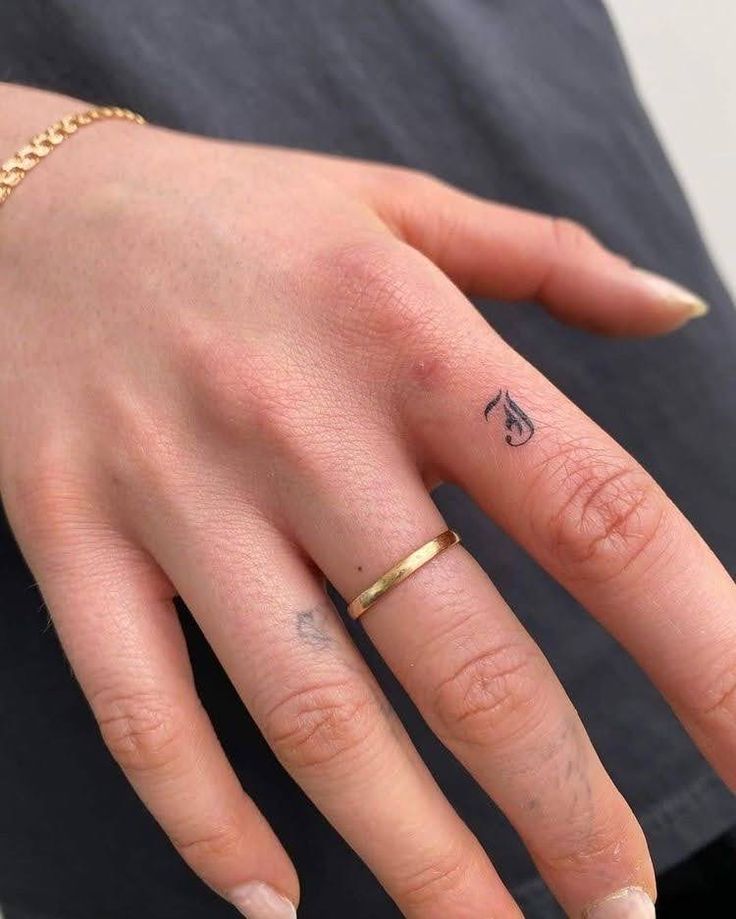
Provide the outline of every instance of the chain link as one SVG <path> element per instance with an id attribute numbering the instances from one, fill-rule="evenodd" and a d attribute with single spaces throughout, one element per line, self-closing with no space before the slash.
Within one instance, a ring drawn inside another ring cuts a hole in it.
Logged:
<path id="1" fill-rule="evenodd" d="M 103 119 L 114 118 L 127 120 L 140 124 L 146 123 L 142 116 L 128 109 L 108 106 L 98 106 L 83 112 L 67 116 L 56 122 L 43 132 L 33 137 L 28 144 L 0 166 L 0 206 L 7 200 L 14 189 L 35 166 L 65 140 L 76 132 L 79 128 Z"/>

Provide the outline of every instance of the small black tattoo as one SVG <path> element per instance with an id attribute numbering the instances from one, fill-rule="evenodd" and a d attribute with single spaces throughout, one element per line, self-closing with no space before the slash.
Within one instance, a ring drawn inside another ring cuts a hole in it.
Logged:
<path id="1" fill-rule="evenodd" d="M 505 438 L 507 444 L 516 447 L 527 443 L 535 433 L 535 428 L 533 422 L 511 397 L 508 390 L 498 390 L 497 395 L 488 403 L 484 410 L 484 418 L 488 421 L 493 410 L 501 401 L 505 415 L 505 427 L 508 433 Z"/>
<path id="2" fill-rule="evenodd" d="M 306 643 L 318 650 L 325 650 L 333 645 L 333 638 L 328 632 L 326 626 L 329 613 L 319 604 L 311 609 L 299 612 L 296 618 L 296 626 L 299 637 Z"/>

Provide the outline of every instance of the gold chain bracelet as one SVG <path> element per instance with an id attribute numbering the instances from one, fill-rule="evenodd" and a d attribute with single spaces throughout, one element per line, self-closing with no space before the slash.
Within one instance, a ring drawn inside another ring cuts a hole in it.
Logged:
<path id="1" fill-rule="evenodd" d="M 51 125 L 47 130 L 33 137 L 31 141 L 0 166 L 0 206 L 7 200 L 14 189 L 33 168 L 54 149 L 81 127 L 103 119 L 115 118 L 132 121 L 138 124 L 146 124 L 145 119 L 140 115 L 130 110 L 118 107 L 98 106 L 84 112 L 67 116 Z"/>

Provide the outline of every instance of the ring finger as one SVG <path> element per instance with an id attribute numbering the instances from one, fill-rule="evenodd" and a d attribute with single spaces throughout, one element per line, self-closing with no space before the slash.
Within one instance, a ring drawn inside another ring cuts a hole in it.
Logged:
<path id="1" fill-rule="evenodd" d="M 360 619 L 368 633 L 438 736 L 468 769 L 512 821 L 549 886 L 571 915 L 578 915 L 595 902 L 620 889 L 635 886 L 654 892 L 654 877 L 644 837 L 633 814 L 603 768 L 572 705 L 548 663 L 477 563 L 460 545 L 442 553 L 380 599 Z M 349 600 L 387 571 L 396 561 L 447 528 L 415 468 L 399 451 L 385 445 L 358 477 L 344 474 L 339 463 L 321 478 L 330 494 L 311 483 L 293 514 L 296 535 L 339 591 Z"/>

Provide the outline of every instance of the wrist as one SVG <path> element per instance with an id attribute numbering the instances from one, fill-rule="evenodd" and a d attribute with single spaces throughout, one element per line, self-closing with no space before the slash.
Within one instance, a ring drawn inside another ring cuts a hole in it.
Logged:
<path id="1" fill-rule="evenodd" d="M 105 149 L 110 146 L 116 149 L 116 159 L 110 161 L 113 167 L 118 166 L 126 151 L 121 156 L 120 145 L 128 146 L 128 140 L 106 130 L 98 130 L 96 123 L 141 126 L 142 119 L 130 111 L 117 108 L 101 108 L 71 97 L 0 83 L 0 99 L 5 117 L 0 130 L 0 164 L 5 163 L 5 171 L 0 173 L 0 228 L 4 224 L 18 230 L 22 229 L 24 214 L 37 222 L 39 217 L 57 212 L 60 207 L 66 215 L 78 204 L 89 184 L 86 179 L 93 174 L 105 175 Z M 17 140 L 20 131 L 24 131 L 22 142 Z M 3 152 L 4 141 L 9 144 Z M 28 126 L 33 119 L 33 130 Z"/>
<path id="2" fill-rule="evenodd" d="M 0 163 L 10 157 L 31 138 L 62 117 L 70 113 L 90 108 L 90 103 L 70 96 L 14 84 L 0 82 L 0 108 L 2 115 L 0 122 Z"/>

